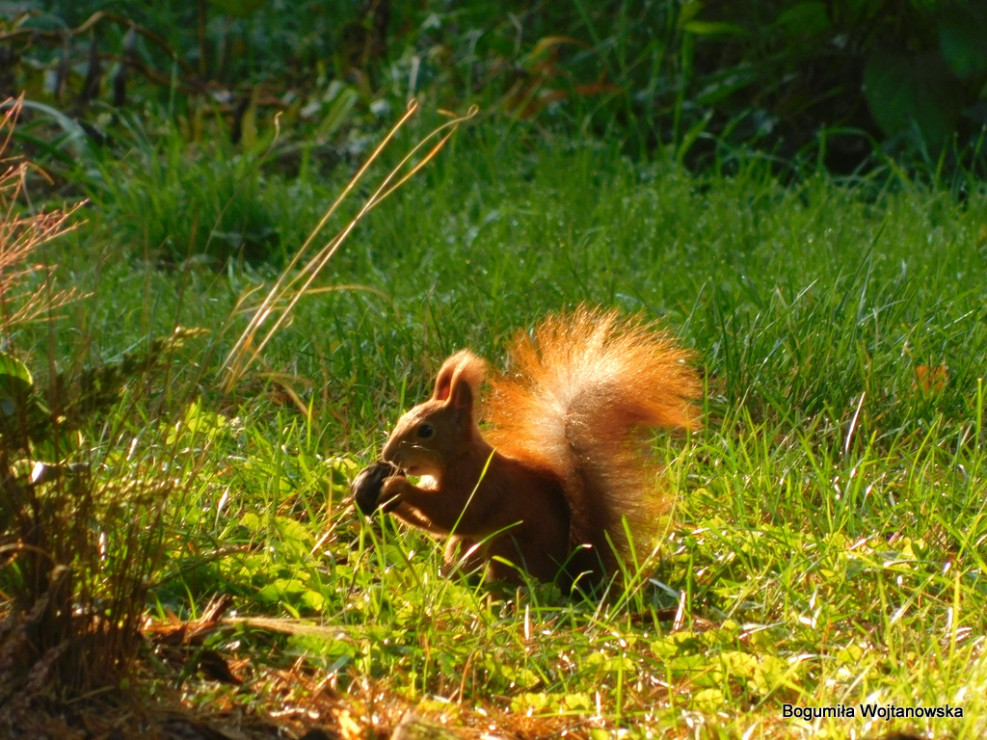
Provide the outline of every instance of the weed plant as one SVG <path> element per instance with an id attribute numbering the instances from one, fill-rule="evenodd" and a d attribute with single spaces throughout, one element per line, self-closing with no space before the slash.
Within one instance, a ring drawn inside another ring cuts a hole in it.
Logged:
<path id="1" fill-rule="evenodd" d="M 50 242 L 64 233 L 70 214 L 56 211 L 31 215 L 18 204 L 29 165 L 3 157 L 19 104 L 6 109 L 0 129 L 0 295 L 3 347 L 0 351 L 0 645 L 0 698 L 4 707 L 0 727 L 7 728 L 12 713 L 25 712 L 37 701 L 64 700 L 102 689 L 127 676 L 140 643 L 139 629 L 147 600 L 148 578 L 159 562 L 162 502 L 175 483 L 157 468 L 169 458 L 119 450 L 120 438 L 135 428 L 127 420 L 140 398 L 142 414 L 154 413 L 155 405 L 140 394 L 127 394 L 136 383 L 151 383 L 167 354 L 184 340 L 184 332 L 162 341 L 147 342 L 143 350 L 97 368 L 83 368 L 72 359 L 55 357 L 52 340 L 39 378 L 19 356 L 20 329 L 37 322 L 51 339 L 55 314 L 81 295 L 54 287 L 51 265 L 32 263 Z"/>

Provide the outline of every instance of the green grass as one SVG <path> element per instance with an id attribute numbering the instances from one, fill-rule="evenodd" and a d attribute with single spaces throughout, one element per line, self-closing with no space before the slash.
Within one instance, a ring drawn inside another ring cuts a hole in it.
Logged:
<path id="1" fill-rule="evenodd" d="M 945 191 L 888 179 L 839 184 L 820 176 L 783 189 L 755 161 L 732 178 L 687 175 L 672 166 L 631 164 L 613 146 L 532 138 L 488 121 L 463 129 L 435 164 L 369 216 L 320 280 L 321 287 L 359 286 L 307 296 L 244 383 L 229 395 L 218 392 L 217 365 L 247 318 L 186 348 L 167 395 L 154 390 L 116 441 L 161 448 L 176 486 L 164 516 L 163 558 L 152 580 L 152 614 L 196 615 L 216 592 L 232 594 L 238 616 L 304 617 L 322 628 L 285 637 L 244 623 L 213 633 L 207 645 L 245 659 L 246 689 L 228 690 L 191 675 L 182 678 L 198 701 L 265 706 L 266 668 L 295 666 L 326 679 L 339 711 L 361 728 L 390 729 L 406 705 L 476 734 L 488 725 L 543 738 L 567 728 L 581 736 L 624 728 L 630 737 L 698 735 L 715 737 L 870 736 L 907 729 L 937 737 L 975 738 L 987 731 L 985 454 L 983 360 L 987 353 L 987 196 L 981 188 L 961 203 Z M 388 520 L 365 522 L 346 504 L 346 479 L 373 458 L 400 411 L 423 397 L 443 356 L 466 345 L 497 361 L 509 336 L 547 312 L 584 301 L 658 314 L 695 350 L 708 385 L 704 431 L 660 444 L 680 498 L 653 579 L 605 602 L 568 601 L 544 586 L 507 594 L 439 577 L 439 545 Z M 91 294 L 65 309 L 54 336 L 27 326 L 13 339 L 27 357 L 111 359 L 177 324 L 217 329 L 246 290 L 272 282 L 275 268 L 237 264 L 219 273 L 194 260 L 160 269 L 144 260 L 168 232 L 179 255 L 201 241 L 185 214 L 174 213 L 172 184 L 209 182 L 217 163 L 190 158 L 179 181 L 164 165 L 143 174 L 122 163 L 120 182 L 95 190 L 89 223 L 47 251 L 62 280 Z M 256 202 L 256 186 L 215 192 L 214 223 L 242 192 L 278 231 L 287 252 L 331 199 L 315 177 L 295 184 L 295 201 Z M 869 720 L 859 717 L 859 704 L 962 706 L 965 719 Z M 854 705 L 857 719 L 783 720 L 785 703 L 803 707 Z"/>

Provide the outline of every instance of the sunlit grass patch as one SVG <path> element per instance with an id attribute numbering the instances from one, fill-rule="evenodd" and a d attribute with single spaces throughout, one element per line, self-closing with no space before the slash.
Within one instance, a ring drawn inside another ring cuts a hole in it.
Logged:
<path id="1" fill-rule="evenodd" d="M 728 179 L 627 162 L 613 147 L 546 140 L 537 152 L 505 132 L 475 127 L 453 142 L 446 157 L 366 218 L 231 393 L 217 389 L 218 366 L 234 339 L 183 348 L 171 385 L 147 398 L 134 393 L 120 426 L 165 457 L 133 466 L 133 474 L 165 471 L 180 484 L 160 510 L 160 559 L 148 580 L 150 616 L 164 626 L 199 619 L 217 595 L 228 597 L 224 611 L 180 666 L 152 662 L 150 686 L 176 686 L 200 712 L 219 706 L 282 716 L 299 735 L 309 727 L 336 727 L 343 736 L 391 732 L 408 710 L 471 735 L 500 732 L 529 736 L 653 736 L 878 737 L 893 730 L 972 739 L 983 733 L 985 562 L 983 358 L 986 354 L 983 193 L 971 193 L 964 205 L 944 191 L 814 179 L 783 188 L 755 166 Z M 704 429 L 687 438 L 656 441 L 678 496 L 661 550 L 629 591 L 602 601 L 566 597 L 549 587 L 489 591 L 471 580 L 441 577 L 441 544 L 383 518 L 363 519 L 348 505 L 348 479 L 372 459 L 400 411 L 422 399 L 443 356 L 467 346 L 497 361 L 509 336 L 553 309 L 586 301 L 651 312 L 695 349 L 708 387 Z M 127 243 L 114 241 L 113 208 L 70 240 L 60 260 L 89 299 L 63 308 L 70 331 L 51 338 L 24 328 L 16 338 L 35 354 L 50 342 L 69 361 L 80 344 L 94 357 L 116 358 L 175 323 L 215 327 L 247 290 L 269 291 L 278 276 L 273 268 L 232 265 L 222 274 L 194 261 L 166 271 L 135 258 Z M 964 719 L 878 720 L 860 717 L 862 706 L 962 706 Z M 784 706 L 856 708 L 855 718 L 786 719 Z M 243 683 L 219 684 L 191 656 L 212 650 Z M 179 404 L 179 385 L 198 378 L 194 404 Z M 75 247 L 94 234 L 94 257 Z"/>

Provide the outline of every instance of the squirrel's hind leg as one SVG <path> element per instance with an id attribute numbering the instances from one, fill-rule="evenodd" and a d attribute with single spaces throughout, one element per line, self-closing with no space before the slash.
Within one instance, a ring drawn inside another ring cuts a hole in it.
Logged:
<path id="1" fill-rule="evenodd" d="M 480 574 L 486 583 L 500 583 L 516 586 L 524 585 L 525 581 L 523 574 L 525 564 L 520 559 L 518 549 L 505 537 L 500 537 L 492 541 L 477 542 L 466 538 L 452 536 L 447 543 L 444 553 L 444 562 L 443 575 L 448 576 L 459 573 L 470 576 Z"/>
<path id="2" fill-rule="evenodd" d="M 444 552 L 443 559 L 444 565 L 442 574 L 448 577 L 456 573 L 472 574 L 481 572 L 489 558 L 489 545 L 454 535 L 449 537 Z"/>

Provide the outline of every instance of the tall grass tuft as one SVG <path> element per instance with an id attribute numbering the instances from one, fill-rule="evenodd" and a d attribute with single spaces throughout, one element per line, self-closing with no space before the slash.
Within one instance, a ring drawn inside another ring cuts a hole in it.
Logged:
<path id="1" fill-rule="evenodd" d="M 43 260 L 42 247 L 66 231 L 67 211 L 21 215 L 27 162 L 4 159 L 0 167 L 0 334 L 4 341 L 0 356 L 0 678 L 0 704 L 8 714 L 39 698 L 64 699 L 117 685 L 127 674 L 140 643 L 139 628 L 145 606 L 148 581 L 159 556 L 161 503 L 175 485 L 163 462 L 152 454 L 141 457 L 123 400 L 133 409 L 134 400 L 154 387 L 151 381 L 168 355 L 185 341 L 186 331 L 156 342 L 111 364 L 93 369 L 58 368 L 52 350 L 38 378 L 16 351 L 17 332 L 29 321 L 45 321 L 53 337 L 57 308 L 78 295 L 55 291 L 52 268 L 29 264 L 28 260 Z M 2 122 L 3 155 L 19 109 L 18 104 L 7 104 Z"/>

